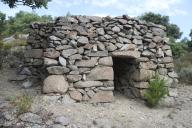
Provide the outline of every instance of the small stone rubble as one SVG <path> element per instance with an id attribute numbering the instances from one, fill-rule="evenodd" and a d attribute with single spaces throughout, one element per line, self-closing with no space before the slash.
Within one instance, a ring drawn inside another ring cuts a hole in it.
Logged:
<path id="1" fill-rule="evenodd" d="M 43 90 L 44 93 L 58 93 L 62 94 L 66 93 L 70 95 L 74 100 L 79 101 L 104 102 L 109 102 L 113 101 L 113 93 L 114 89 L 124 92 L 127 95 L 133 97 L 142 97 L 147 87 L 148 82 L 152 78 L 156 71 L 158 71 L 161 77 L 166 79 L 169 83 L 169 86 L 173 86 L 177 81 L 177 74 L 173 71 L 174 65 L 171 50 L 169 44 L 169 40 L 166 36 L 166 28 L 163 26 L 150 23 L 131 18 L 126 15 L 112 18 L 110 17 L 104 17 L 104 18 L 93 16 L 73 16 L 59 17 L 52 23 L 33 23 L 31 26 L 31 31 L 28 38 L 28 44 L 25 56 L 25 65 L 33 69 L 31 73 L 37 75 L 37 72 L 42 72 L 46 77 L 44 81 Z"/>

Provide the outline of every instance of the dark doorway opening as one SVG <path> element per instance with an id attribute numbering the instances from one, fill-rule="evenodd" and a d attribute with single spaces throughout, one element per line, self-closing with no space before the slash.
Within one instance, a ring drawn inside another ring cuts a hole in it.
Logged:
<path id="1" fill-rule="evenodd" d="M 134 95 L 131 88 L 132 88 L 134 83 L 133 78 L 133 74 L 137 69 L 137 65 L 138 65 L 135 58 L 125 58 L 113 57 L 113 62 L 114 78 L 114 86 L 115 88 L 114 93 L 115 95 L 120 93 L 121 94 L 122 94 L 130 98 L 134 98 Z"/>

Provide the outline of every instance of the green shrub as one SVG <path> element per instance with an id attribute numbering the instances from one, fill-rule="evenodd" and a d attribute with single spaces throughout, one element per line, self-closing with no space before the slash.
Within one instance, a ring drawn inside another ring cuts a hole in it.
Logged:
<path id="1" fill-rule="evenodd" d="M 192 67 L 187 67 L 180 69 L 180 72 L 178 73 L 179 77 L 179 81 L 182 82 L 190 84 L 192 84 Z"/>
<path id="2" fill-rule="evenodd" d="M 173 55 L 174 58 L 178 58 L 184 56 L 187 52 L 187 48 L 188 50 L 187 44 L 180 42 L 173 42 L 175 43 L 171 43 L 170 47 L 171 45 L 171 48 Z"/>
<path id="3" fill-rule="evenodd" d="M 28 112 L 31 108 L 31 106 L 33 102 L 33 97 L 29 95 L 25 94 L 23 95 L 18 97 L 12 100 L 12 103 L 16 106 L 17 110 L 17 114 L 20 115 L 20 114 Z"/>
<path id="4" fill-rule="evenodd" d="M 166 95 L 168 95 L 168 87 L 166 86 L 166 82 L 165 80 L 160 78 L 159 75 L 156 74 L 152 80 L 150 81 L 148 85 L 149 87 L 144 95 L 145 99 L 146 97 L 146 102 L 149 107 L 154 107 L 159 103 L 160 99 L 164 97 Z"/>
<path id="5" fill-rule="evenodd" d="M 26 46 L 27 42 L 26 44 L 26 40 L 21 39 L 17 39 L 13 41 L 8 43 L 4 43 L 3 46 L 4 49 L 10 49 L 17 46 Z"/>

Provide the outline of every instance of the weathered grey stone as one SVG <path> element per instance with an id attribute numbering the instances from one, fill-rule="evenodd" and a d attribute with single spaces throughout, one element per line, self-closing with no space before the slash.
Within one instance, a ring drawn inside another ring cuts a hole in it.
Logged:
<path id="1" fill-rule="evenodd" d="M 79 35 L 87 36 L 88 34 L 86 29 L 85 28 L 85 27 L 77 25 L 75 25 L 72 27 L 74 28 L 72 29 L 77 31 Z"/>
<path id="2" fill-rule="evenodd" d="M 80 75 L 81 74 L 85 73 L 91 70 L 90 68 L 79 68 Z"/>
<path id="3" fill-rule="evenodd" d="M 96 87 L 101 86 L 104 84 L 102 82 L 98 81 L 79 81 L 75 83 L 74 86 L 74 87 L 79 88 L 85 88 Z"/>
<path id="4" fill-rule="evenodd" d="M 81 101 L 82 99 L 82 95 L 79 91 L 73 90 L 75 91 L 69 91 L 69 94 L 71 98 L 77 101 Z"/>
<path id="5" fill-rule="evenodd" d="M 173 70 L 173 72 L 168 72 L 168 76 L 172 78 L 178 78 L 177 72 L 176 74 Z"/>
<path id="6" fill-rule="evenodd" d="M 158 71 L 159 74 L 162 75 L 167 75 L 167 69 L 165 68 L 159 68 Z"/>
<path id="7" fill-rule="evenodd" d="M 172 48 L 168 45 L 165 45 L 161 48 L 164 50 L 170 50 Z"/>
<path id="8" fill-rule="evenodd" d="M 94 68 L 93 68 L 89 74 L 87 76 L 87 80 L 113 80 L 114 78 L 113 72 L 113 68 L 111 67 L 102 66 L 98 66 Z"/>
<path id="9" fill-rule="evenodd" d="M 53 65 L 58 65 L 58 61 L 53 59 L 45 58 L 44 59 L 44 64 L 48 66 Z"/>
<path id="10" fill-rule="evenodd" d="M 25 88 L 30 88 L 32 85 L 33 84 L 32 81 L 28 81 L 30 80 L 27 81 L 23 83 L 22 82 L 22 87 Z"/>
<path id="11" fill-rule="evenodd" d="M 166 56 L 172 56 L 172 51 L 171 50 L 167 50 L 164 52 Z"/>
<path id="12" fill-rule="evenodd" d="M 173 58 L 171 57 L 164 57 L 162 60 L 163 63 L 169 63 L 173 62 Z"/>
<path id="13" fill-rule="evenodd" d="M 152 49 L 156 47 L 156 43 L 151 42 L 151 44 L 150 42 L 148 47 Z"/>
<path id="14" fill-rule="evenodd" d="M 72 55 L 78 52 L 77 51 L 76 49 L 66 49 L 68 50 L 63 50 L 62 53 L 63 57 L 67 58 Z"/>
<path id="15" fill-rule="evenodd" d="M 174 68 L 174 64 L 172 63 L 168 63 L 164 65 L 167 67 L 165 68 Z"/>
<path id="16" fill-rule="evenodd" d="M 81 36 L 80 36 L 77 41 L 79 44 L 83 45 L 89 43 L 89 41 L 87 37 Z"/>
<path id="17" fill-rule="evenodd" d="M 126 44 L 122 46 L 120 50 L 123 51 L 130 50 L 134 51 L 136 49 L 136 45 L 134 44 Z"/>
<path id="18" fill-rule="evenodd" d="M 67 80 L 70 82 L 75 82 L 81 80 L 82 76 L 80 75 L 67 75 Z"/>
<path id="19" fill-rule="evenodd" d="M 155 71 L 151 70 L 144 69 L 140 69 L 138 70 L 137 70 L 133 73 L 131 77 L 134 79 L 132 80 L 139 81 L 147 81 L 151 79 L 155 74 Z"/>
<path id="20" fill-rule="evenodd" d="M 93 57 L 89 60 L 84 60 L 76 61 L 75 65 L 79 67 L 94 67 L 96 65 L 97 61 L 97 57 Z"/>
<path id="21" fill-rule="evenodd" d="M 114 87 L 110 86 L 108 87 L 98 87 L 99 90 L 106 91 L 113 91 L 114 89 Z"/>
<path id="22" fill-rule="evenodd" d="M 127 24 L 128 21 L 124 19 L 119 19 L 118 21 L 122 24 L 125 25 L 123 24 Z"/>
<path id="23" fill-rule="evenodd" d="M 42 58 L 43 54 L 43 50 L 41 49 L 30 49 L 32 50 L 27 50 L 24 55 L 26 58 Z"/>
<path id="24" fill-rule="evenodd" d="M 153 27 L 154 28 L 151 28 L 153 35 L 160 36 L 160 37 L 164 37 L 165 35 L 164 29 L 163 31 L 162 29 Z"/>
<path id="25" fill-rule="evenodd" d="M 133 83 L 134 87 L 141 89 L 145 89 L 148 88 L 148 82 L 135 82 Z"/>
<path id="26" fill-rule="evenodd" d="M 147 50 L 144 50 L 141 55 L 145 57 L 150 57 L 154 55 L 153 53 Z"/>
<path id="27" fill-rule="evenodd" d="M 98 51 L 96 52 L 90 52 L 86 55 L 88 56 L 95 57 L 103 57 L 108 56 L 108 52 L 106 51 Z"/>
<path id="28" fill-rule="evenodd" d="M 70 44 L 73 48 L 77 48 L 77 42 L 75 40 L 71 40 L 69 43 L 69 46 Z"/>
<path id="29" fill-rule="evenodd" d="M 46 49 L 46 52 L 44 52 L 44 55 L 45 57 L 54 59 L 59 57 L 60 56 L 60 52 L 57 51 L 53 48 L 50 48 Z"/>
<path id="30" fill-rule="evenodd" d="M 83 54 L 84 52 L 84 48 L 83 47 L 79 47 L 77 50 L 77 51 L 79 54 Z"/>
<path id="31" fill-rule="evenodd" d="M 114 51 L 116 52 L 112 52 L 112 56 L 117 57 L 121 57 L 134 58 L 139 58 L 141 53 L 138 51 L 116 51 L 118 52 Z"/>
<path id="32" fill-rule="evenodd" d="M 97 34 L 102 35 L 106 34 L 105 33 L 104 29 L 102 28 L 97 28 L 96 30 Z"/>
<path id="33" fill-rule="evenodd" d="M 142 40 L 135 39 L 134 38 L 133 43 L 137 45 L 142 45 L 143 44 Z"/>
<path id="34" fill-rule="evenodd" d="M 114 81 L 103 81 L 103 84 L 105 87 L 114 86 Z"/>
<path id="35" fill-rule="evenodd" d="M 107 45 L 107 50 L 111 52 L 116 50 L 118 48 L 116 46 L 111 43 L 109 43 L 108 47 Z"/>
<path id="36" fill-rule="evenodd" d="M 97 42 L 98 46 L 97 44 L 99 50 L 100 50 L 104 51 L 105 49 L 105 47 L 103 43 L 99 42 Z"/>
<path id="37" fill-rule="evenodd" d="M 154 62 L 150 61 L 148 62 L 140 62 L 139 66 L 141 67 L 139 68 L 148 69 L 156 69 L 157 67 L 157 66 Z"/>
<path id="38" fill-rule="evenodd" d="M 93 45 L 91 44 L 86 44 L 86 46 L 85 44 L 83 48 L 87 50 L 88 50 L 92 49 Z"/>
<path id="39" fill-rule="evenodd" d="M 93 90 L 89 90 L 88 92 L 87 90 L 87 95 L 91 98 L 94 96 L 95 92 Z"/>
<path id="40" fill-rule="evenodd" d="M 164 57 L 164 53 L 162 49 L 160 48 L 158 48 L 157 53 L 157 57 Z"/>
<path id="41" fill-rule="evenodd" d="M 70 125 L 69 124 L 70 122 L 69 118 L 68 118 L 64 116 L 59 116 L 54 119 L 54 123 L 63 125 L 64 126 Z"/>
<path id="42" fill-rule="evenodd" d="M 92 102 L 96 102 L 97 104 L 97 102 L 104 103 L 109 102 L 113 102 L 114 100 L 113 92 L 111 91 L 100 91 L 98 92 L 93 96 L 91 100 Z"/>
<path id="43" fill-rule="evenodd" d="M 155 36 L 153 39 L 154 42 L 159 43 L 163 41 L 163 38 L 159 36 Z"/>
<path id="44" fill-rule="evenodd" d="M 67 64 L 66 59 L 60 56 L 59 58 L 59 62 L 62 66 L 66 66 Z"/>
<path id="45" fill-rule="evenodd" d="M 61 39 L 57 37 L 52 35 L 52 36 L 49 37 L 50 40 L 57 41 L 61 41 Z"/>
<path id="46" fill-rule="evenodd" d="M 44 81 L 43 86 L 43 92 L 46 93 L 61 93 L 61 94 L 65 93 L 68 89 L 69 86 L 68 83 L 63 75 L 52 75 L 48 76 Z"/>
<path id="47" fill-rule="evenodd" d="M 48 67 L 47 70 L 49 74 L 54 74 L 58 75 L 67 73 L 71 70 L 70 69 L 65 67 L 59 66 L 50 66 L 52 67 Z"/>
<path id="48" fill-rule="evenodd" d="M 112 57 L 104 57 L 99 59 L 99 63 L 100 65 L 111 66 L 113 65 L 113 62 Z"/>
<path id="49" fill-rule="evenodd" d="M 120 28 L 116 26 L 112 28 L 112 31 L 117 33 L 120 32 Z"/>
<path id="50" fill-rule="evenodd" d="M 79 75 L 80 74 L 79 71 L 72 71 L 68 74 L 73 75 Z"/>
<path id="51" fill-rule="evenodd" d="M 43 122 L 41 117 L 40 116 L 33 113 L 28 112 L 28 113 L 21 114 L 19 117 L 19 119 L 25 122 L 38 124 L 42 124 Z"/>
<path id="52" fill-rule="evenodd" d="M 86 16 L 77 16 L 77 20 L 78 18 L 79 22 L 83 23 L 86 23 L 90 22 L 90 18 L 89 20 Z"/>
<path id="53" fill-rule="evenodd" d="M 79 54 L 76 54 L 72 55 L 68 58 L 71 60 L 81 60 L 82 58 L 83 57 Z"/>

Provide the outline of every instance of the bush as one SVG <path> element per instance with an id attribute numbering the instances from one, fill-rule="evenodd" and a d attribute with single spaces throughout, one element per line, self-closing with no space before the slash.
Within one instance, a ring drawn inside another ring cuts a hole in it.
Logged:
<path id="1" fill-rule="evenodd" d="M 28 112 L 31 108 L 31 106 L 33 102 L 33 97 L 29 95 L 25 94 L 23 95 L 13 99 L 12 100 L 11 102 L 15 105 L 17 109 L 17 113 L 18 115 Z"/>
<path id="2" fill-rule="evenodd" d="M 178 58 L 184 56 L 187 52 L 188 47 L 187 46 L 185 43 L 179 42 L 173 42 L 175 43 L 171 43 L 171 45 L 170 45 L 172 50 L 173 56 L 174 58 Z"/>
<path id="3" fill-rule="evenodd" d="M 27 42 L 26 44 L 26 40 L 21 39 L 17 39 L 13 41 L 5 44 L 3 44 L 3 48 L 6 49 L 10 49 L 17 46 L 26 46 Z"/>
<path id="4" fill-rule="evenodd" d="M 164 97 L 166 95 L 168 95 L 168 87 L 166 86 L 166 82 L 165 80 L 160 78 L 159 75 L 156 74 L 152 80 L 150 81 L 148 85 L 149 87 L 147 91 L 144 95 L 145 99 L 146 97 L 146 102 L 149 107 L 154 107 L 159 103 L 160 99 Z"/>
<path id="5" fill-rule="evenodd" d="M 186 68 L 182 68 L 179 73 L 178 72 L 180 82 L 189 83 L 187 84 L 192 84 L 192 67 L 184 67 Z"/>

